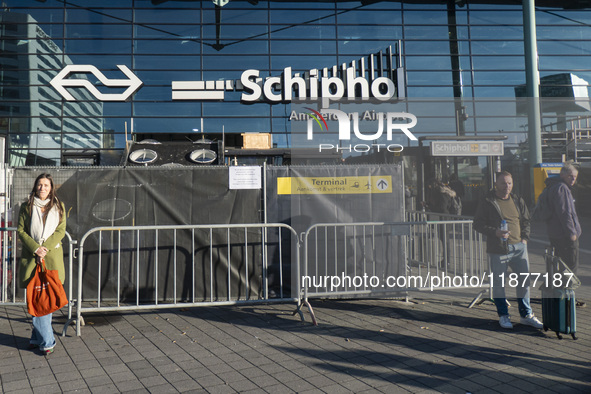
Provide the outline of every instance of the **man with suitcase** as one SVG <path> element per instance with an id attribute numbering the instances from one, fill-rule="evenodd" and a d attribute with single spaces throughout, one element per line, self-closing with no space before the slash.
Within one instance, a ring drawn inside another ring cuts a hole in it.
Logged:
<path id="1" fill-rule="evenodd" d="M 513 183 L 512 175 L 507 170 L 496 174 L 496 180 L 493 189 L 479 203 L 474 219 L 474 229 L 487 236 L 487 251 L 489 255 L 492 274 L 493 297 L 499 318 L 499 323 L 502 328 L 509 329 L 513 328 L 508 311 L 508 307 L 504 289 L 517 281 L 511 281 L 507 271 L 510 266 L 513 273 L 519 275 L 516 288 L 518 308 L 520 316 L 520 323 L 539 329 L 543 328 L 543 324 L 534 316 L 530 305 L 529 274 L 529 263 L 527 249 L 527 243 L 530 232 L 530 215 L 524 200 L 512 193 Z M 506 222 L 509 227 L 505 230 L 501 229 L 501 222 Z"/>
<path id="2" fill-rule="evenodd" d="M 547 182 L 548 194 L 548 205 L 551 212 L 546 223 L 548 237 L 553 248 L 556 256 L 560 257 L 576 276 L 579 265 L 579 239 L 582 232 L 578 217 L 576 212 L 575 203 L 571 190 L 577 180 L 578 172 L 577 168 L 568 162 L 561 169 L 559 178 L 554 180 L 550 177 Z M 585 302 L 579 300 L 575 303 L 577 307 L 582 307 L 587 306 Z"/>

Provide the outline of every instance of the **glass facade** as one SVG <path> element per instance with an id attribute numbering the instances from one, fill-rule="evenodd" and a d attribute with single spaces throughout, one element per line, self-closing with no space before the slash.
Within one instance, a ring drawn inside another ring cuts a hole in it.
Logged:
<path id="1" fill-rule="evenodd" d="M 491 104 L 478 100 L 516 97 L 516 87 L 525 83 L 523 16 L 521 2 L 475 1 L 231 1 L 223 7 L 216 7 L 211 1 L 167 0 L 3 0 L 0 12 L 0 133 L 6 136 L 9 165 L 60 165 L 66 152 L 91 150 L 111 154 L 122 153 L 131 133 L 271 133 L 274 147 L 290 147 L 290 103 L 244 102 L 236 83 L 246 69 L 260 70 L 260 78 L 279 77 L 290 67 L 294 77 L 312 70 L 332 70 L 380 52 L 395 48 L 405 75 L 404 94 L 408 99 L 461 99 L 467 119 L 458 120 L 457 106 L 444 109 L 416 125 L 414 135 L 508 135 L 507 145 L 518 147 L 527 141 L 527 116 L 499 116 L 502 106 L 491 112 Z M 538 1 L 536 11 L 540 77 L 574 73 L 582 94 L 588 96 L 586 81 L 591 81 L 591 33 L 591 1 Z M 172 99 L 175 81 L 205 81 L 207 91 L 223 86 L 224 99 L 193 100 Z M 114 80 L 125 81 L 118 86 L 105 84 L 97 73 L 75 70 L 63 78 L 72 85 L 63 87 L 74 98 L 68 101 L 50 82 L 68 65 L 94 65 L 109 84 Z M 127 76 L 118 66 L 126 66 L 143 84 L 128 95 Z M 544 123 L 556 122 L 557 112 L 543 112 Z M 98 94 L 126 96 L 124 100 L 96 99 Z"/>

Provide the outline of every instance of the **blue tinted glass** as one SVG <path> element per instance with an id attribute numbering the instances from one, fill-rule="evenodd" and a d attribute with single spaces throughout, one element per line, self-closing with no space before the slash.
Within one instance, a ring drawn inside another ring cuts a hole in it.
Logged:
<path id="1" fill-rule="evenodd" d="M 325 55 L 336 54 L 336 41 L 306 41 L 287 40 L 283 41 L 271 41 L 271 53 L 278 55 L 285 54 L 302 54 L 306 55 L 319 54 Z"/>
<path id="2" fill-rule="evenodd" d="M 334 39 L 336 36 L 336 30 L 334 25 L 330 24 L 306 24 L 304 25 L 275 25 L 271 26 L 271 32 L 270 37 L 273 39 Z M 333 19 L 332 23 L 334 23 Z"/>
<path id="3" fill-rule="evenodd" d="M 321 10 L 311 12 L 308 10 L 291 10 L 272 10 L 270 13 L 270 23 L 275 24 L 304 25 L 319 25 L 323 24 L 334 23 L 335 9 Z"/>
<path id="4" fill-rule="evenodd" d="M 499 25 L 497 26 L 471 26 L 470 30 L 471 38 L 474 39 L 483 39 L 500 38 L 504 41 L 509 40 L 523 40 L 523 30 L 521 26 L 503 26 Z"/>
<path id="5" fill-rule="evenodd" d="M 64 36 L 64 28 L 63 24 L 59 23 L 41 23 L 37 25 L 41 31 L 34 29 L 36 35 L 44 38 L 53 40 L 59 42 Z M 29 28 L 29 31 L 33 32 L 33 29 Z"/>
<path id="6" fill-rule="evenodd" d="M 581 55 L 587 55 L 591 54 L 591 41 L 571 41 L 573 40 L 567 42 L 563 41 L 538 41 L 537 45 L 539 54 L 570 55 L 568 54 Z"/>
<path id="7" fill-rule="evenodd" d="M 297 1 L 285 2 L 282 1 L 278 2 L 273 1 L 269 1 L 269 8 L 273 10 L 278 9 L 290 9 L 297 10 L 301 9 L 301 1 Z M 315 2 L 311 1 L 306 3 L 306 8 L 313 9 L 315 13 L 317 10 L 330 10 L 334 9 L 334 4 L 327 2 Z"/>
<path id="8" fill-rule="evenodd" d="M 431 86 L 427 87 L 415 86 L 407 86 L 407 96 L 411 98 L 422 97 L 453 97 L 453 89 L 451 86 L 447 87 L 443 87 Z M 451 77 L 449 79 L 451 82 Z"/>
<path id="9" fill-rule="evenodd" d="M 219 19 L 222 30 L 227 26 L 239 24 L 261 24 L 266 25 L 268 22 L 268 14 L 267 10 L 260 7 L 246 7 L 242 8 L 234 7 L 222 8 L 220 14 L 221 18 Z M 215 10 L 209 9 L 205 9 L 203 12 L 203 23 L 210 24 L 217 23 L 218 19 Z"/>
<path id="10" fill-rule="evenodd" d="M 140 54 L 177 54 L 194 55 L 200 53 L 200 46 L 198 42 L 188 40 L 170 39 L 146 39 L 142 40 L 134 40 L 135 53 Z"/>
<path id="11" fill-rule="evenodd" d="M 484 41 L 474 40 L 471 43 L 471 50 L 474 55 L 489 54 L 519 55 L 521 55 L 524 53 L 524 48 L 523 41 L 516 41 L 518 40 L 510 41 L 492 41 L 488 40 Z"/>
<path id="12" fill-rule="evenodd" d="M 413 40 L 418 39 L 429 40 L 433 39 L 440 40 L 448 40 L 449 32 L 447 26 L 405 26 L 404 28 L 405 40 Z"/>
<path id="13" fill-rule="evenodd" d="M 31 124 L 33 128 L 41 131 L 45 133 L 57 133 L 61 132 L 62 122 L 62 118 L 58 117 L 40 116 L 42 117 L 31 119 Z M 31 114 L 34 116 L 38 116 L 38 114 Z"/>
<path id="14" fill-rule="evenodd" d="M 300 72 L 315 69 L 330 68 L 339 64 L 335 56 L 295 56 L 274 56 L 271 60 L 273 70 L 282 70 L 287 67 L 292 67 L 294 72 Z"/>
<path id="15" fill-rule="evenodd" d="M 24 9 L 15 8 L 11 8 L 11 12 L 1 12 L 3 23 L 29 23 L 34 24 L 39 23 L 44 24 L 46 23 L 51 24 L 55 24 L 63 22 L 63 18 L 64 10 L 60 8 L 48 8 L 40 9 L 36 7 L 32 9 L 22 8 Z"/>
<path id="16" fill-rule="evenodd" d="M 414 41 L 406 42 L 404 48 L 404 53 L 407 55 L 415 55 L 419 54 L 428 55 L 449 55 L 450 51 L 449 40 L 431 40 L 427 41 Z"/>
<path id="17" fill-rule="evenodd" d="M 125 65 L 131 69 L 131 56 L 128 54 L 122 54 L 118 55 L 110 54 L 108 56 L 100 55 L 73 55 L 67 57 L 75 64 L 87 64 L 92 65 L 102 70 L 116 69 L 116 65 Z M 120 75 L 115 78 L 120 78 L 123 76 Z"/>
<path id="18" fill-rule="evenodd" d="M 246 105 L 236 101 L 234 102 L 227 102 L 233 95 L 236 100 L 239 100 L 240 94 L 236 93 L 232 95 L 227 94 L 224 103 L 207 103 L 203 104 L 204 113 L 208 116 L 223 116 L 225 115 L 234 117 L 237 116 L 244 116 L 249 118 L 249 119 L 255 115 L 255 117 L 270 116 L 270 105 L 263 102 Z M 251 120 L 245 120 L 245 122 L 249 122 Z"/>
<path id="19" fill-rule="evenodd" d="M 216 118 L 204 118 L 204 128 L 206 133 L 209 132 L 219 133 L 223 130 L 227 133 L 259 132 L 270 132 L 270 120 L 267 118 L 237 118 L 220 117 Z"/>
<path id="20" fill-rule="evenodd" d="M 493 56 L 474 56 L 473 60 L 474 70 L 520 70 L 525 68 L 524 60 L 522 56 L 500 56 L 497 55 Z"/>
<path id="21" fill-rule="evenodd" d="M 131 103 L 125 102 L 106 102 L 102 103 L 97 101 L 80 101 L 78 102 L 64 102 L 64 113 L 68 116 L 96 117 L 99 118 L 105 115 L 112 116 L 130 117 L 131 113 Z M 72 92 L 72 96 L 76 96 L 76 92 Z M 72 89 L 68 91 L 73 91 L 76 89 Z"/>
<path id="22" fill-rule="evenodd" d="M 391 40 L 385 40 L 381 41 L 373 40 L 367 40 L 367 39 L 363 41 L 359 40 L 346 40 L 338 42 L 338 53 L 341 55 L 346 55 L 365 56 L 369 54 L 376 53 L 380 51 L 385 51 L 387 47 L 392 46 L 393 50 L 395 41 Z"/>
<path id="23" fill-rule="evenodd" d="M 475 71 L 474 74 L 474 85 L 505 85 L 514 86 L 525 82 L 525 72 L 523 71 Z"/>
<path id="24" fill-rule="evenodd" d="M 449 55 L 447 56 L 405 56 L 405 63 L 408 70 L 433 70 L 450 69 L 451 65 L 450 59 Z"/>
<path id="25" fill-rule="evenodd" d="M 155 8 L 153 9 L 136 9 L 134 13 L 134 22 L 140 24 L 148 24 L 152 26 L 163 24 L 173 24 L 177 23 L 188 24 L 199 24 L 201 20 L 201 12 L 198 10 L 183 10 L 179 12 L 179 10 L 163 8 Z"/>
<path id="26" fill-rule="evenodd" d="M 375 2 L 369 2 L 367 3 L 359 1 L 359 2 L 352 2 L 337 2 L 336 5 L 339 10 L 343 9 L 362 10 L 381 10 L 385 11 L 394 10 L 400 10 L 402 2 L 385 2 L 381 1 Z"/>
<path id="27" fill-rule="evenodd" d="M 386 39 L 394 41 L 402 38 L 401 29 L 399 26 L 339 26 L 338 33 L 338 39 L 344 39 L 355 40 L 359 38 L 373 38 L 382 40 Z"/>
<path id="28" fill-rule="evenodd" d="M 390 25 L 402 25 L 402 13 L 399 11 L 386 11 L 380 10 L 372 11 L 364 9 L 346 12 L 340 11 L 337 16 L 337 20 L 339 24 L 372 25 L 379 25 L 383 26 Z"/>
<path id="29" fill-rule="evenodd" d="M 29 88 L 30 99 L 38 101 L 46 101 L 53 102 L 61 106 L 61 97 L 57 91 L 55 91 L 53 87 L 49 85 L 49 81 L 43 86 L 37 86 Z M 57 111 L 55 115 L 59 116 L 61 113 L 61 111 Z"/>
<path id="30" fill-rule="evenodd" d="M 184 9 L 200 9 L 200 1 L 166 0 L 133 0 L 136 8 L 151 9 L 159 10 L 162 9 L 171 8 L 180 9 L 182 13 L 186 11 Z"/>
<path id="31" fill-rule="evenodd" d="M 252 40 L 264 40 L 268 39 L 268 25 L 223 25 L 220 30 L 215 24 L 203 25 L 203 35 L 204 41 L 214 44 L 219 42 L 225 45 L 229 45 L 240 42 L 248 42 Z"/>
<path id="32" fill-rule="evenodd" d="M 536 16 L 536 23 L 538 26 L 551 24 L 554 25 L 587 25 L 587 26 L 591 25 L 591 14 L 588 9 L 586 10 L 561 10 L 543 11 L 539 7 Z"/>
<path id="33" fill-rule="evenodd" d="M 102 9 L 98 10 L 85 8 L 70 8 L 66 10 L 66 22 L 74 24 L 120 24 L 131 23 L 132 17 L 132 13 L 131 9 Z"/>
<path id="34" fill-rule="evenodd" d="M 38 0 L 4 0 L 3 3 L 9 8 L 13 11 L 19 10 L 22 8 L 32 8 L 43 9 L 44 13 L 48 8 L 63 8 L 63 1 L 57 0 L 49 0 L 41 2 Z"/>
<path id="35" fill-rule="evenodd" d="M 565 61 L 568 62 L 569 69 L 574 70 L 580 69 L 581 70 L 590 70 L 589 61 L 589 56 L 570 56 L 566 57 L 562 56 L 545 56 L 539 55 L 539 66 L 540 70 L 563 70 L 564 68 Z"/>
<path id="36" fill-rule="evenodd" d="M 487 97 L 515 97 L 514 86 L 484 86 L 480 87 L 476 86 L 474 88 L 474 93 L 475 97 L 482 97 L 480 98 Z M 525 81 L 525 74 L 523 77 L 523 81 Z"/>
<path id="37" fill-rule="evenodd" d="M 470 23 L 473 25 L 514 25 L 521 26 L 523 23 L 523 13 L 521 9 L 513 11 L 478 11 L 470 12 Z"/>
<path id="38" fill-rule="evenodd" d="M 226 55 L 245 54 L 268 54 L 269 42 L 267 38 L 247 38 L 232 40 L 226 40 L 219 43 L 215 40 L 204 40 L 203 45 L 203 54 L 222 54 Z M 266 33 L 262 36 L 266 37 Z"/>
<path id="39" fill-rule="evenodd" d="M 134 105 L 134 116 L 163 117 L 195 117 L 201 115 L 201 103 L 197 102 L 183 101 L 176 101 L 172 102 L 136 102 Z"/>
<path id="40" fill-rule="evenodd" d="M 443 10 L 439 11 L 435 10 L 425 10 L 421 11 L 404 11 L 404 22 L 406 25 L 421 24 L 428 24 L 447 25 L 449 21 L 448 22 L 448 17 L 447 10 Z"/>
<path id="41" fill-rule="evenodd" d="M 170 118 L 152 117 L 134 117 L 134 128 L 136 132 L 147 133 L 192 133 L 192 130 L 196 128 L 200 129 L 201 121 L 201 117 L 192 117 L 188 116 L 183 118 L 179 117 L 174 119 L 172 122 Z M 205 132 L 214 132 L 214 130 L 209 130 L 205 127 Z"/>
<path id="42" fill-rule="evenodd" d="M 200 72 L 192 71 L 172 71 L 167 69 L 152 71 L 139 71 L 136 69 L 135 73 L 139 79 L 143 81 L 145 86 L 152 85 L 165 85 L 171 88 L 172 81 L 197 81 L 202 80 Z"/>
<path id="43" fill-rule="evenodd" d="M 178 39 L 180 42 L 185 40 L 198 42 L 201 35 L 201 30 L 199 24 L 183 24 L 175 25 L 153 24 L 134 25 L 134 34 L 136 39 Z"/>
<path id="44" fill-rule="evenodd" d="M 264 69 L 268 68 L 268 56 L 203 56 L 203 65 L 204 69 L 209 70 L 217 69 L 218 70 L 234 70 L 257 69 Z"/>
<path id="45" fill-rule="evenodd" d="M 59 3 L 66 3 L 66 5 L 74 7 L 82 5 L 86 8 L 99 11 L 104 11 L 103 8 L 130 8 L 132 5 L 132 0 L 86 0 L 81 4 L 77 4 L 73 2 L 66 2 L 62 0 L 58 0 Z M 136 0 L 137 4 L 138 0 Z"/>
<path id="46" fill-rule="evenodd" d="M 67 39 L 65 45 L 65 47 L 68 54 L 122 54 L 131 52 L 131 39 L 111 40 L 103 40 L 95 39 L 91 40 L 87 39 Z"/>
<path id="47" fill-rule="evenodd" d="M 164 86 L 152 87 L 154 86 L 146 85 L 145 79 L 143 81 L 145 85 L 138 90 L 134 96 L 134 101 L 171 101 L 172 93 L 171 80 Z"/>
<path id="48" fill-rule="evenodd" d="M 551 26 L 540 26 L 536 28 L 537 38 L 540 40 L 555 39 L 559 38 L 565 40 L 589 39 L 591 27 L 587 26 L 561 26 L 557 27 Z"/>
<path id="49" fill-rule="evenodd" d="M 78 24 L 80 25 L 70 24 L 67 29 L 67 38 L 99 38 L 97 39 L 105 38 L 129 38 L 131 34 L 131 24 L 111 24 L 106 29 L 104 24 Z"/>
<path id="50" fill-rule="evenodd" d="M 425 85 L 437 86 L 438 85 L 452 85 L 452 75 L 451 71 L 407 71 L 407 82 L 408 86 Z"/>

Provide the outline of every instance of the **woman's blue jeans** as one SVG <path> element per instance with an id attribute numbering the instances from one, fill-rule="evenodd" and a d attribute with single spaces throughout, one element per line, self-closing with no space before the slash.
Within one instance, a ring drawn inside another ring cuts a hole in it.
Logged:
<path id="1" fill-rule="evenodd" d="M 53 349 L 56 343 L 53 330 L 52 323 L 52 313 L 44 316 L 38 317 L 32 317 L 33 329 L 30 341 L 31 344 L 38 345 L 41 351 Z"/>
<path id="2" fill-rule="evenodd" d="M 516 293 L 519 313 L 522 318 L 532 313 L 530 302 L 530 292 L 529 265 L 527 248 L 526 244 L 519 242 L 518 244 L 508 245 L 508 253 L 503 255 L 497 254 L 489 254 L 490 258 L 491 269 L 493 276 L 493 297 L 497 310 L 499 316 L 508 315 L 508 307 L 506 301 L 505 289 L 512 287 L 516 288 Z M 510 266 L 512 272 L 509 276 L 507 272 Z"/>

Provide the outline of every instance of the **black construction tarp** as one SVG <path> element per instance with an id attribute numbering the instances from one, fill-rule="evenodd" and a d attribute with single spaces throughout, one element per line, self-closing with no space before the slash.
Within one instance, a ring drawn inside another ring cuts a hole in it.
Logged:
<path id="1" fill-rule="evenodd" d="M 107 231 L 91 233 L 84 241 L 83 284 L 84 300 L 97 299 L 100 275 L 101 300 L 111 300 L 119 297 L 124 301 L 154 299 L 156 291 L 159 300 L 178 300 L 193 301 L 228 299 L 228 283 L 230 283 L 230 299 L 256 297 L 262 293 L 261 231 L 255 229 L 225 230 L 177 230 Z M 48 172 L 54 175 L 59 196 L 67 206 L 67 230 L 74 240 L 81 241 L 85 233 L 94 227 L 174 225 L 236 224 L 261 222 L 262 190 L 229 190 L 227 167 L 207 167 L 173 168 L 153 167 L 149 168 L 93 168 L 61 171 L 58 178 L 56 169 L 17 169 L 15 178 L 30 180 L 30 188 L 38 173 Z M 78 260 L 74 264 L 76 276 Z M 18 200 L 23 200 L 26 196 L 18 196 Z M 209 276 L 213 270 L 213 281 Z"/>
<path id="2" fill-rule="evenodd" d="M 332 223 L 339 224 L 369 222 L 383 222 L 388 223 L 404 221 L 404 203 L 403 174 L 401 164 L 385 164 L 378 166 L 356 165 L 269 167 L 267 177 L 267 218 L 269 222 L 282 222 L 290 225 L 299 233 L 303 233 L 313 225 L 321 223 Z M 310 243 L 307 257 L 302 253 L 301 259 L 308 258 L 308 275 L 318 277 L 328 275 L 377 275 L 382 281 L 386 276 L 399 275 L 404 272 L 403 258 L 401 257 L 400 238 L 390 226 L 377 227 L 363 231 L 361 227 L 355 228 L 330 228 L 329 232 L 317 231 L 310 234 Z M 285 180 L 291 185 L 291 190 L 284 190 Z M 292 277 L 292 287 L 297 283 Z M 380 191 L 376 188 L 380 182 Z M 371 267 L 366 264 L 371 261 Z"/>

